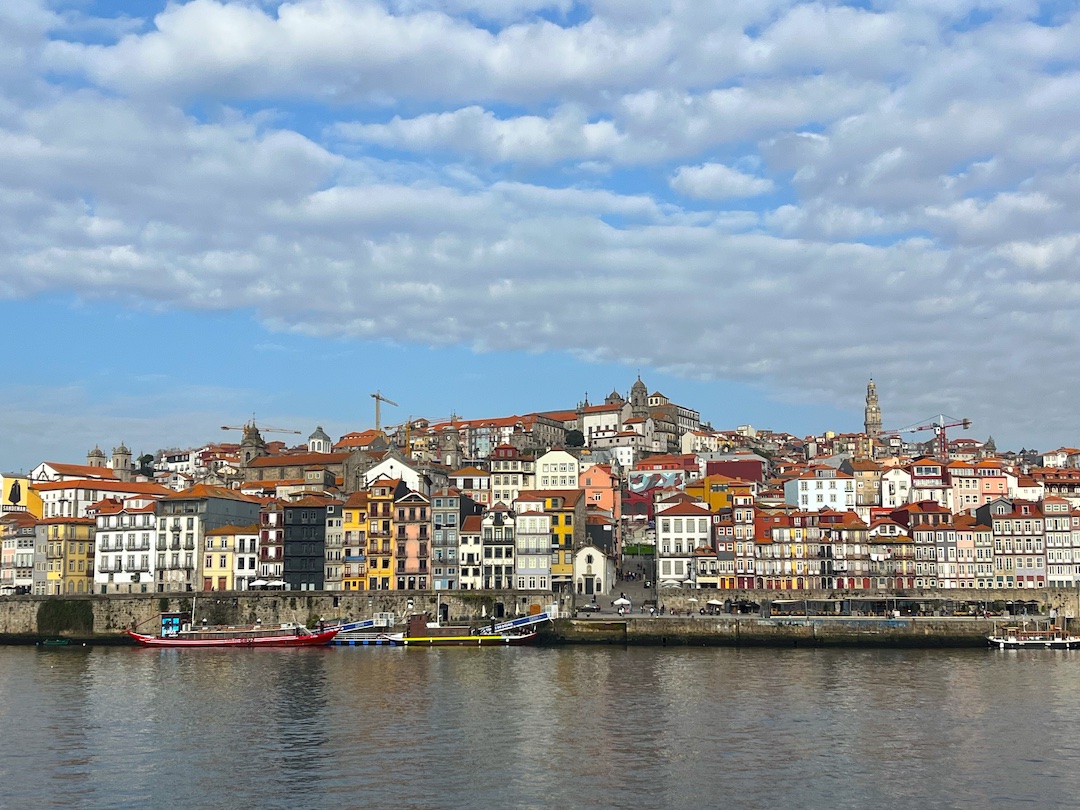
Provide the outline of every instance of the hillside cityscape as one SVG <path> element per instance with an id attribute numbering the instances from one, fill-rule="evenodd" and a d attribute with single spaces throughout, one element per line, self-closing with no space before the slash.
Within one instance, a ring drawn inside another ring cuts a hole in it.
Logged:
<path id="1" fill-rule="evenodd" d="M 1080 449 L 1000 451 L 991 436 L 984 441 L 955 435 L 969 420 L 943 417 L 899 430 L 884 427 L 875 382 L 867 385 L 863 431 L 800 437 L 746 425 L 716 430 L 695 410 L 648 389 L 639 376 L 625 395 L 614 390 L 598 404 L 584 398 L 574 409 L 490 418 L 418 419 L 332 438 L 319 426 L 302 443 L 287 438 L 302 431 L 256 424 L 223 427 L 233 440 L 135 455 L 122 443 L 108 455 L 96 446 L 82 457 L 42 462 L 27 473 L 2 474 L 0 593 L 40 595 L 261 590 L 344 591 L 518 590 L 596 599 L 619 593 L 619 582 L 644 574 L 658 594 L 692 591 L 821 590 L 850 592 L 1067 587 L 1080 584 Z M 382 407 L 397 404 L 379 392 L 372 394 L 378 426 Z"/>

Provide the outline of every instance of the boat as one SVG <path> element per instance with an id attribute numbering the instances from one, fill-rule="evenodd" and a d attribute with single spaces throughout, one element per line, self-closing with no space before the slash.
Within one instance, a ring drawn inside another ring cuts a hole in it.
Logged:
<path id="1" fill-rule="evenodd" d="M 477 632 L 468 626 L 443 626 L 438 623 L 431 623 L 427 614 L 415 614 L 408 619 L 406 632 L 385 634 L 385 642 L 393 646 L 459 646 L 468 647 L 491 646 L 515 646 L 531 644 L 538 640 L 540 633 L 530 629 L 508 628 L 504 630 L 496 627 L 493 632 Z M 540 621 L 545 620 L 547 616 L 540 616 Z"/>
<path id="2" fill-rule="evenodd" d="M 137 632 L 133 629 L 125 630 L 126 634 L 138 644 L 147 647 L 169 647 L 173 648 L 194 647 L 302 647 L 328 645 L 339 631 L 337 627 L 312 631 L 299 623 L 291 622 L 266 627 L 260 623 L 252 626 L 209 626 L 193 627 L 189 624 L 182 624 L 180 614 L 162 614 L 161 620 L 162 632 L 157 636 Z"/>
<path id="3" fill-rule="evenodd" d="M 1037 624 L 1033 627 L 1009 625 L 999 630 L 996 626 L 993 633 L 987 637 L 988 645 L 1001 649 L 1041 648 L 1046 649 L 1080 649 L 1080 637 L 1066 632 L 1064 628 L 1053 624 Z"/>
<path id="4" fill-rule="evenodd" d="M 54 638 L 45 638 L 37 642 L 37 646 L 51 647 L 70 646 L 71 642 L 70 639 L 62 637 L 56 637 Z"/>

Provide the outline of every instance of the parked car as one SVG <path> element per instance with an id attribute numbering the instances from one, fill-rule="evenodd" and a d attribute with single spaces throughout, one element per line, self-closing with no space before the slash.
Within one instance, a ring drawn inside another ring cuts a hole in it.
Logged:
<path id="1" fill-rule="evenodd" d="M 595 601 L 593 603 L 582 605 L 577 608 L 578 612 L 582 612 L 587 613 L 595 612 L 600 610 L 600 606 Z"/>

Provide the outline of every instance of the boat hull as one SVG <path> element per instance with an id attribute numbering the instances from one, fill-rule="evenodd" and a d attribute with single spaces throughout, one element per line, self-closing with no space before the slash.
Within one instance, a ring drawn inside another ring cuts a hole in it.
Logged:
<path id="1" fill-rule="evenodd" d="M 1020 639 L 1009 637 L 997 637 L 991 636 L 987 638 L 989 646 L 1000 649 L 1080 649 L 1080 637 L 1067 637 L 1048 639 Z"/>
<path id="2" fill-rule="evenodd" d="M 215 638 L 202 637 L 194 638 L 149 636 L 128 630 L 127 635 L 140 645 L 146 647 L 174 648 L 215 647 L 250 648 L 261 647 L 299 647 L 320 646 L 329 644 L 337 633 L 336 628 L 306 635 L 298 635 L 284 632 L 278 635 L 243 636 Z"/>
<path id="3" fill-rule="evenodd" d="M 430 647 L 439 646 L 474 647 L 505 646 L 519 646 L 534 643 L 538 637 L 536 632 L 519 634 L 489 634 L 454 636 L 415 636 L 393 635 L 389 637 L 389 644 L 396 646 Z"/>

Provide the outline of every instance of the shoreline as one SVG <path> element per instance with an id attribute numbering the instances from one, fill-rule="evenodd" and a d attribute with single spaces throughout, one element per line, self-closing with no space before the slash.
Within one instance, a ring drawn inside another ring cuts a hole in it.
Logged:
<path id="1" fill-rule="evenodd" d="M 540 632 L 539 646 L 589 646 L 602 645 L 672 647 L 704 646 L 743 647 L 837 647 L 879 649 L 884 648 L 962 648 L 989 647 L 986 639 L 1003 620 L 949 617 L 783 617 L 775 618 L 710 616 L 706 618 L 676 617 L 651 617 L 612 619 L 559 619 Z M 130 637 L 117 633 L 65 633 L 45 634 L 35 633 L 0 633 L 0 646 L 32 646 L 53 647 L 112 646 L 139 647 Z"/>

